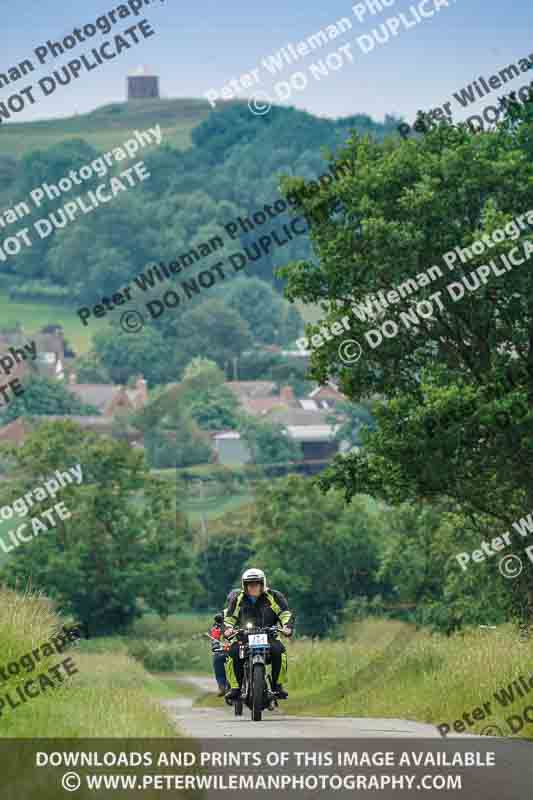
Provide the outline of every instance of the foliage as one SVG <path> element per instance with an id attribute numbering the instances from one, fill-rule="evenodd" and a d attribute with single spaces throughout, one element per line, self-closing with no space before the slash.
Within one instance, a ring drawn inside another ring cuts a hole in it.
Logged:
<path id="1" fill-rule="evenodd" d="M 227 305 L 237 311 L 243 320 L 247 322 L 256 342 L 261 342 L 267 344 L 286 344 L 296 337 L 303 326 L 301 318 L 295 308 L 291 306 L 276 293 L 268 283 L 257 278 L 244 277 L 234 281 L 230 286 L 225 298 Z"/>
<path id="2" fill-rule="evenodd" d="M 530 102 L 515 110 L 513 119 L 492 132 L 474 135 L 464 126 L 439 125 L 420 140 L 375 142 L 354 134 L 343 155 L 353 163 L 353 172 L 303 202 L 311 219 L 313 240 L 320 263 L 296 262 L 286 270 L 289 298 L 324 304 L 329 324 L 348 314 L 353 338 L 363 344 L 368 328 L 379 329 L 385 318 L 399 325 L 398 336 L 384 337 L 379 346 L 365 348 L 364 356 L 348 368 L 340 360 L 335 342 L 327 343 L 312 355 L 313 376 L 320 380 L 337 375 L 343 392 L 353 401 L 375 395 L 385 399 L 375 407 L 378 430 L 364 437 L 366 448 L 335 462 L 321 479 L 322 487 L 340 486 L 348 499 L 363 489 L 392 503 L 449 497 L 468 515 L 509 525 L 533 505 L 533 429 L 532 292 L 530 226 L 521 231 L 517 224 L 506 229 L 507 238 L 490 249 L 492 261 L 516 247 L 516 257 L 525 263 L 497 277 L 493 274 L 473 292 L 465 290 L 463 299 L 453 303 L 445 287 L 453 280 L 456 284 L 488 260 L 487 253 L 472 256 L 465 264 L 458 257 L 451 272 L 442 255 L 493 234 L 533 207 L 533 167 L 530 142 L 533 129 L 533 106 Z M 367 294 L 396 287 L 437 263 L 442 275 L 431 282 L 418 280 L 415 297 L 389 305 L 382 315 L 359 310 Z M 415 303 L 433 298 L 432 316 L 408 327 L 399 315 L 418 309 Z M 523 594 L 533 591 L 533 565 L 529 564 L 517 582 Z M 441 308 L 434 296 L 441 290 Z"/>
<path id="3" fill-rule="evenodd" d="M 107 371 L 114 383 L 125 384 L 130 377 L 142 374 L 150 386 L 152 386 L 177 376 L 178 370 L 173 354 L 173 346 L 164 339 L 157 329 L 150 326 L 135 334 L 129 334 L 118 329 L 100 331 L 94 336 L 93 343 L 94 352 L 100 363 Z"/>
<path id="4" fill-rule="evenodd" d="M 377 592 L 380 585 L 377 579 L 379 545 L 379 528 L 362 499 L 354 500 L 351 506 L 345 507 L 338 492 L 330 492 L 324 496 L 309 480 L 294 476 L 262 485 L 258 492 L 253 561 L 265 569 L 270 585 L 287 594 L 290 606 L 301 619 L 301 629 L 307 632 L 324 633 L 335 621 L 346 602 L 354 595 L 367 595 Z"/>
<path id="5" fill-rule="evenodd" d="M 288 385 L 293 389 L 294 393 L 297 397 L 302 397 L 309 394 L 312 389 L 314 384 L 306 380 L 307 370 L 307 366 L 299 361 L 294 359 L 288 360 L 282 356 L 278 363 L 273 364 L 268 370 L 265 377 L 275 381 L 279 388 L 284 385 Z"/>
<path id="6" fill-rule="evenodd" d="M 370 403 L 363 402 L 358 404 L 346 403 L 341 403 L 337 404 L 334 410 L 328 417 L 328 423 L 340 426 L 335 436 L 337 441 L 348 441 L 353 446 L 361 446 L 362 443 L 360 434 L 362 427 L 372 431 L 376 428 L 374 417 L 372 416 Z"/>
<path id="7" fill-rule="evenodd" d="M 76 360 L 75 368 L 76 372 L 76 379 L 78 383 L 94 383 L 109 384 L 113 382 L 109 373 L 105 366 L 101 363 L 100 359 L 94 351 L 84 355 Z"/>
<path id="8" fill-rule="evenodd" d="M 133 450 L 125 443 L 85 433 L 72 422 L 43 425 L 12 452 L 19 469 L 30 486 L 36 485 L 54 469 L 82 462 L 83 485 L 70 485 L 62 490 L 62 498 L 73 517 L 58 523 L 57 527 L 34 539 L 26 548 L 22 559 L 17 552 L 9 556 L 1 577 L 10 585 L 24 586 L 28 584 L 46 593 L 78 619 L 89 624 L 91 631 L 106 632 L 127 628 L 146 606 L 163 616 L 180 605 L 185 606 L 196 587 L 196 577 L 191 546 L 191 535 L 184 518 L 175 513 L 175 487 L 150 476 L 141 454 Z"/>
<path id="9" fill-rule="evenodd" d="M 253 343 L 248 324 L 243 320 L 235 310 L 228 308 L 221 300 L 213 299 L 204 302 L 183 314 L 177 326 L 180 338 L 180 345 L 178 358 L 183 367 L 195 356 L 207 357 L 212 360 L 222 369 L 226 369 L 233 358 L 238 356 Z"/>
<path id="10" fill-rule="evenodd" d="M 214 533 L 210 533 L 199 552 L 198 559 L 201 566 L 199 578 L 203 586 L 205 602 L 211 607 L 222 609 L 227 596 L 230 590 L 240 586 L 240 578 L 245 567 L 246 561 L 253 555 L 252 532 L 248 526 L 238 524 L 235 514 L 231 513 L 218 524 Z"/>
<path id="11" fill-rule="evenodd" d="M 288 437 L 281 424 L 262 420 L 258 420 L 252 417 L 242 415 L 239 420 L 238 428 L 250 452 L 253 464 L 259 465 L 282 464 L 298 461 L 302 459 L 301 449 L 299 445 Z"/>
<path id="12" fill-rule="evenodd" d="M 223 385 L 206 391 L 192 402 L 189 408 L 191 416 L 202 430 L 214 431 L 235 428 L 238 423 L 238 403 L 233 393 Z"/>
<path id="13" fill-rule="evenodd" d="M 171 467 L 185 467 L 209 462 L 212 452 L 208 438 L 198 427 L 180 396 L 181 386 L 165 390 L 160 389 L 151 395 L 149 402 L 132 416 L 132 425 L 143 432 L 148 461 L 152 467 L 160 468 Z"/>
<path id="14" fill-rule="evenodd" d="M 26 378 L 22 379 L 21 383 L 24 388 L 24 393 L 10 401 L 5 410 L 0 415 L 2 425 L 24 416 L 63 415 L 71 414 L 76 415 L 100 415 L 96 407 L 84 403 L 71 393 L 57 380 L 32 375 Z"/>
<path id="15" fill-rule="evenodd" d="M 238 380 L 276 380 L 271 378 L 272 370 L 276 367 L 283 369 L 286 363 L 283 357 L 279 353 L 258 349 L 248 349 L 240 357 L 238 361 Z"/>
<path id="16" fill-rule="evenodd" d="M 133 110 L 129 103 L 114 114 L 109 106 L 80 118 L 11 125 L 4 133 L 5 146 L 28 149 L 27 142 L 39 141 L 39 148 L 28 153 L 17 163 L 4 156 L 0 164 L 3 185 L 14 203 L 42 182 L 57 184 L 59 179 L 97 158 L 102 152 L 125 141 L 131 130 L 158 122 L 165 131 L 164 144 L 143 156 L 151 177 L 132 191 L 117 197 L 112 203 L 37 241 L 6 265 L 19 279 L 40 280 L 77 292 L 88 306 L 128 285 L 152 260 L 170 260 L 177 253 L 188 253 L 195 245 L 219 234 L 228 239 L 223 226 L 239 216 L 246 218 L 278 199 L 279 178 L 283 174 L 298 174 L 310 179 L 326 171 L 320 148 L 335 150 L 352 127 L 371 132 L 379 138 L 394 130 L 394 120 L 381 125 L 362 115 L 337 121 L 316 119 L 312 115 L 293 109 L 276 107 L 271 115 L 260 120 L 249 114 L 246 104 L 233 105 L 206 116 L 206 102 L 167 100 L 150 105 L 140 101 Z M 282 248 L 276 248 L 253 265 L 253 275 L 274 284 L 274 268 L 281 262 L 310 255 L 306 237 L 296 237 Z M 235 235 L 232 251 L 256 240 L 265 228 Z M 186 143 L 181 131 L 208 117 L 193 130 L 191 149 L 182 149 Z M 282 225 L 291 219 L 286 212 L 269 221 L 282 237 Z M 54 208 L 54 201 L 45 201 L 37 211 L 42 218 Z M 108 179 L 105 175 L 84 183 L 84 191 Z M 48 149 L 42 148 L 43 135 L 46 143 L 68 136 L 68 141 L 53 144 Z M 85 135 L 90 144 L 78 137 Z M 146 219 L 154 224 L 145 226 Z"/>
<path id="17" fill-rule="evenodd" d="M 212 380 L 217 383 L 222 383 L 224 380 L 224 373 L 217 366 L 215 362 L 207 358 L 201 357 L 194 357 L 191 361 L 185 368 L 183 374 L 183 380 L 186 381 L 197 377 L 197 376 L 206 374 L 212 376 Z"/>

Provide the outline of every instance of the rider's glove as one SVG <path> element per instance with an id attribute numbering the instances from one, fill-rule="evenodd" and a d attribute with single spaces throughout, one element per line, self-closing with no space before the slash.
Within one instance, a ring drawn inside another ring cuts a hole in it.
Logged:
<path id="1" fill-rule="evenodd" d="M 285 635 L 289 637 L 292 636 L 293 632 L 293 628 L 289 626 L 285 625 L 282 629 Z"/>
<path id="2" fill-rule="evenodd" d="M 224 636 L 227 638 L 232 635 L 233 635 L 234 631 L 234 628 L 229 626 L 224 629 Z"/>

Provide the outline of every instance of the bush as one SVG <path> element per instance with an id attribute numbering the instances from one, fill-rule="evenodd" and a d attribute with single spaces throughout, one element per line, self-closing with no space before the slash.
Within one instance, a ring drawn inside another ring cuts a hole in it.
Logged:
<path id="1" fill-rule="evenodd" d="M 196 670 L 207 664 L 210 668 L 209 658 L 210 651 L 208 639 L 192 640 L 181 642 L 163 642 L 156 640 L 133 640 L 128 645 L 129 654 L 134 658 L 140 661 L 147 670 L 168 672 Z"/>

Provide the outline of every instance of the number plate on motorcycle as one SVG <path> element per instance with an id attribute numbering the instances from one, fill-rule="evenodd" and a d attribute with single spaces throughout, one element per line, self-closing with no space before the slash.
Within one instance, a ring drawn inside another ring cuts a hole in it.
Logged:
<path id="1" fill-rule="evenodd" d="M 248 638 L 248 643 L 251 645 L 268 645 L 268 634 L 251 634 Z"/>

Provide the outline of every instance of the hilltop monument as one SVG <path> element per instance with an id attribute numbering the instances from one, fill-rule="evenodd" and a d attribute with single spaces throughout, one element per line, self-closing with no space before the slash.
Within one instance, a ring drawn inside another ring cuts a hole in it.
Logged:
<path id="1" fill-rule="evenodd" d="M 153 98 L 160 98 L 159 85 L 159 77 L 151 73 L 147 67 L 139 67 L 135 73 L 127 77 L 127 97 L 128 101 L 140 99 Z"/>

